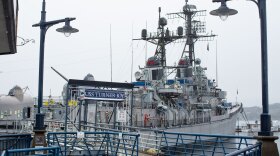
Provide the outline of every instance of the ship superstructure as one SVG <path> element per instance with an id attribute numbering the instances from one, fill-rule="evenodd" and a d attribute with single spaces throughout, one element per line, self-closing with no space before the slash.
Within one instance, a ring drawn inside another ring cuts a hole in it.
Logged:
<path id="1" fill-rule="evenodd" d="M 179 18 L 184 20 L 184 26 L 179 26 L 176 31 L 171 31 L 167 28 L 167 19 L 160 16 L 161 10 L 159 7 L 159 14 L 158 29 L 156 33 L 148 33 L 146 29 L 143 29 L 141 35 L 141 39 L 157 45 L 154 56 L 153 56 L 148 59 L 144 68 L 140 68 L 140 70 L 134 74 L 137 82 L 133 83 L 138 87 L 135 91 L 134 94 L 136 98 L 134 105 L 136 109 L 134 109 L 135 126 L 151 127 L 164 128 L 169 127 L 174 127 L 186 125 L 193 125 L 203 123 L 209 123 L 214 119 L 220 116 L 225 116 L 233 106 L 231 103 L 226 102 L 226 92 L 216 87 L 215 80 L 207 78 L 205 72 L 207 68 L 201 66 L 201 60 L 195 57 L 195 43 L 198 41 L 211 41 L 216 35 L 212 34 L 208 35 L 206 33 L 206 25 L 205 21 L 201 21 L 199 17 L 206 15 L 206 10 L 197 10 L 195 5 L 190 5 L 187 0 L 182 12 L 172 13 L 167 14 L 169 19 Z M 168 66 L 166 63 L 166 46 L 174 42 L 184 42 L 185 44 L 181 56 L 181 58 L 176 66 Z M 169 76 L 175 73 L 175 77 L 171 77 Z"/>

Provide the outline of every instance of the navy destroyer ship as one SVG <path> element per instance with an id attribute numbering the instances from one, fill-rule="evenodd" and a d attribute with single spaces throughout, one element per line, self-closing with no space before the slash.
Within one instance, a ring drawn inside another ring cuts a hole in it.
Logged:
<path id="1" fill-rule="evenodd" d="M 206 76 L 206 72 L 207 68 L 201 66 L 201 60 L 195 57 L 195 43 L 201 41 L 212 41 L 216 35 L 206 33 L 206 22 L 201 20 L 206 14 L 206 10 L 198 10 L 195 5 L 190 5 L 187 0 L 181 12 L 171 13 L 167 14 L 168 19 L 162 17 L 160 7 L 159 10 L 158 29 L 154 34 L 142 29 L 141 38 L 136 40 L 142 40 L 150 43 L 156 45 L 155 53 L 146 62 L 144 67 L 140 68 L 135 74 L 136 81 L 132 83 L 135 87 L 131 90 L 106 90 L 106 87 L 100 90 L 100 87 L 83 87 L 73 86 L 67 89 L 67 84 L 64 89 L 62 101 L 56 102 L 49 98 L 44 104 L 42 110 L 45 114 L 47 129 L 50 131 L 59 131 L 63 130 L 72 131 L 93 130 L 90 128 L 107 130 L 132 131 L 142 132 L 146 134 L 158 130 L 177 132 L 205 133 L 210 134 L 234 134 L 236 122 L 237 114 L 242 108 L 242 104 L 226 102 L 226 92 L 217 87 L 215 80 L 211 79 Z M 173 54 L 181 56 L 176 65 L 167 65 L 167 52 L 166 48 L 170 43 L 179 44 L 185 44 L 182 52 Z M 174 32 L 168 29 L 168 21 L 177 18 L 182 20 L 183 25 L 178 27 Z M 101 95 L 112 95 L 111 99 L 105 98 L 93 98 L 97 93 Z M 89 74 L 84 80 L 87 81 L 94 81 L 93 76 Z M 112 99 L 114 95 L 118 96 L 117 103 Z M 68 80 L 63 76 L 62 77 L 68 82 Z"/>
<path id="2" fill-rule="evenodd" d="M 201 41 L 210 41 L 214 39 L 216 35 L 206 33 L 206 22 L 201 20 L 206 14 L 206 10 L 197 10 L 196 6 L 189 4 L 187 0 L 181 12 L 172 13 L 166 14 L 169 20 L 176 18 L 183 20 L 183 25 L 178 27 L 175 31 L 169 30 L 167 26 L 167 19 L 161 16 L 161 10 L 159 7 L 159 12 L 158 27 L 156 33 L 150 33 L 145 29 L 142 30 L 140 39 L 133 40 L 142 40 L 150 43 L 156 45 L 155 53 L 146 61 L 145 66 L 139 69 L 135 74 L 136 82 L 126 83 L 135 87 L 132 89 L 113 89 L 105 82 L 95 81 L 91 74 L 85 77 L 84 82 L 80 81 L 84 86 L 73 85 L 68 87 L 65 85 L 63 93 L 64 104 L 61 106 L 67 106 L 68 108 L 60 108 L 68 111 L 65 123 L 67 130 L 94 130 L 98 129 L 124 131 L 132 131 L 145 134 L 149 134 L 155 131 L 161 130 L 175 132 L 217 134 L 234 134 L 237 116 L 237 113 L 242 110 L 242 105 L 236 102 L 232 103 L 226 101 L 226 92 L 217 87 L 215 80 L 211 79 L 206 76 L 207 67 L 202 67 L 200 59 L 195 57 L 195 43 Z M 170 43 L 179 44 L 184 44 L 183 51 L 176 54 L 181 57 L 176 65 L 167 65 L 167 52 L 166 48 Z M 96 84 L 99 86 L 88 86 L 85 84 Z M 64 113 L 59 113 L 63 119 Z M 118 85 L 111 82 L 108 84 Z M 106 83 L 105 87 L 101 85 Z M 63 127 L 62 123 L 59 127 Z M 56 71 L 60 76 L 61 74 Z"/>
<path id="3" fill-rule="evenodd" d="M 175 132 L 183 132 L 221 134 L 234 134 L 237 114 L 243 107 L 236 102 L 234 104 L 226 101 L 226 92 L 217 87 L 215 80 L 209 79 L 206 75 L 207 68 L 201 66 L 201 60 L 195 57 L 195 43 L 199 41 L 212 41 L 216 35 L 212 34 L 206 34 L 206 28 L 205 21 L 201 21 L 201 17 L 206 16 L 206 10 L 197 10 L 196 6 L 189 4 L 187 0 L 182 12 L 171 13 L 167 14 L 168 19 L 178 18 L 183 20 L 184 26 L 179 26 L 176 31 L 172 31 L 167 28 L 167 19 L 161 16 L 161 8 L 159 8 L 159 14 L 158 27 L 156 33 L 148 33 L 146 29 L 142 29 L 141 38 L 135 40 L 143 40 L 156 45 L 155 54 L 146 61 L 145 67 L 135 73 L 136 82 L 134 82 L 136 88 L 134 91 L 135 100 L 132 117 L 134 126 L 139 127 L 148 127 L 152 129 L 157 129 Z M 177 65 L 168 67 L 166 55 L 167 52 L 166 47 L 171 43 L 184 43 L 184 47 Z"/>

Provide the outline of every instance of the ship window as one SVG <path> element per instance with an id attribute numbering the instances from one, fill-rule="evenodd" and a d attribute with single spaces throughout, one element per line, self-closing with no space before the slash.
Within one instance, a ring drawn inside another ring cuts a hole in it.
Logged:
<path id="1" fill-rule="evenodd" d="M 156 70 L 152 70 L 152 80 L 160 80 L 162 78 L 163 74 L 163 70 L 161 69 L 154 69 Z"/>
<path id="2" fill-rule="evenodd" d="M 181 73 L 180 69 L 177 69 L 177 77 L 181 78 Z"/>
<path id="3" fill-rule="evenodd" d="M 18 110 L 17 115 L 18 118 L 21 117 L 22 111 Z"/>
<path id="4" fill-rule="evenodd" d="M 156 70 L 152 70 L 152 80 L 157 80 L 158 75 L 158 71 Z"/>
<path id="5" fill-rule="evenodd" d="M 27 107 L 27 118 L 30 118 L 31 116 L 31 107 Z"/>
<path id="6" fill-rule="evenodd" d="M 196 91 L 197 91 L 197 86 L 193 86 L 193 90 Z"/>

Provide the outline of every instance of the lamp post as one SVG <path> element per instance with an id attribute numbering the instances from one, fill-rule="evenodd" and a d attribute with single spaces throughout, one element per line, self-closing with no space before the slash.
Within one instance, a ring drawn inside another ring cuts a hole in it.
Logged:
<path id="1" fill-rule="evenodd" d="M 44 54 L 45 38 L 47 30 L 52 26 L 63 22 L 65 23 L 65 26 L 61 28 L 58 28 L 57 31 L 60 32 L 64 33 L 67 38 L 72 33 L 78 32 L 80 30 L 71 27 L 69 22 L 75 20 L 75 18 L 68 18 L 50 21 L 46 21 L 46 12 L 45 7 L 46 5 L 45 0 L 43 0 L 42 4 L 41 19 L 39 23 L 32 25 L 34 27 L 40 27 L 40 48 L 39 67 L 39 72 L 38 91 L 38 111 L 36 115 L 36 117 L 34 129 L 35 135 L 34 139 L 35 141 L 35 145 L 36 145 L 45 144 L 41 142 L 40 141 L 44 142 L 42 136 L 43 138 L 42 131 L 44 135 L 45 130 L 44 121 L 44 114 L 41 113 L 41 109 L 43 101 L 43 83 L 44 63 Z M 39 142 L 36 144 L 36 140 Z M 36 134 L 40 134 L 38 135 L 36 137 Z"/>
<path id="2" fill-rule="evenodd" d="M 271 129 L 271 116 L 269 113 L 268 91 L 268 69 L 267 48 L 267 29 L 266 8 L 266 0 L 248 0 L 254 2 L 258 7 L 260 21 L 261 39 L 261 68 L 262 90 L 262 114 L 260 115 L 261 127 L 260 132 L 258 133 L 259 137 L 257 138 L 263 142 L 263 152 L 265 152 L 269 149 L 270 149 L 274 148 L 272 146 L 276 145 L 277 156 L 278 154 L 279 156 L 277 146 L 274 142 L 274 140 L 278 139 L 278 137 L 274 137 L 272 132 Z M 217 9 L 210 12 L 210 14 L 216 16 L 220 16 L 221 19 L 227 19 L 223 17 L 228 17 L 228 16 L 237 14 L 238 12 L 237 11 L 233 9 L 229 9 L 226 5 L 226 1 L 230 1 L 228 0 L 212 0 L 212 2 L 221 2 L 221 6 Z M 265 153 L 263 154 L 275 155 L 276 153 Z M 270 144 L 268 145 L 266 144 L 269 139 L 270 143 L 274 143 L 275 144 Z M 264 148 L 264 146 L 266 146 L 269 148 Z"/>

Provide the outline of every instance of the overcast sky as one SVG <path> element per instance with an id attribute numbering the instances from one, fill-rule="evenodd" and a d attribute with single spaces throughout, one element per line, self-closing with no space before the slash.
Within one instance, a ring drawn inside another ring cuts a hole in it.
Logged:
<path id="1" fill-rule="evenodd" d="M 67 82 L 50 69 L 51 65 L 62 73 L 65 77 L 73 79 L 83 79 L 87 73 L 92 73 L 97 81 L 110 81 L 110 25 L 111 25 L 113 64 L 113 81 L 119 82 L 130 81 L 131 77 L 132 48 L 134 53 L 133 76 L 139 65 L 143 68 L 145 57 L 145 41 L 132 41 L 132 37 L 139 38 L 142 30 L 147 24 L 148 32 L 155 32 L 157 27 L 158 13 L 158 7 L 162 7 L 162 17 L 167 13 L 181 11 L 186 0 L 46 0 L 47 20 L 54 20 L 69 17 L 76 17 L 77 20 L 70 22 L 72 26 L 79 29 L 79 33 L 73 34 L 68 38 L 54 30 L 63 26 L 63 24 L 55 25 L 48 30 L 46 37 L 45 52 L 44 95 L 48 96 L 51 90 L 52 96 L 61 95 L 62 87 Z M 210 11 L 219 7 L 220 3 L 213 3 L 209 0 L 189 0 L 189 4 L 195 4 L 199 10 L 207 9 L 207 17 L 202 17 L 207 23 L 207 31 L 219 35 L 216 39 L 208 44 L 211 50 L 207 51 L 207 42 L 197 43 L 195 49 L 197 57 L 201 58 L 203 66 L 208 67 L 207 74 L 209 78 L 215 79 L 216 75 L 216 41 L 218 56 L 218 86 L 228 92 L 228 101 L 241 101 L 246 106 L 261 106 L 261 97 L 260 32 L 258 10 L 254 3 L 244 0 L 234 0 L 227 3 L 228 7 L 236 9 L 240 12 L 223 22 L 217 17 L 208 15 Z M 34 39 L 36 43 L 30 43 L 23 46 L 18 46 L 18 53 L 13 55 L 0 56 L 0 94 L 6 94 L 15 84 L 24 87 L 29 86 L 28 94 L 37 97 L 38 83 L 39 45 L 40 29 L 31 26 L 40 21 L 40 13 L 42 5 L 41 0 L 19 0 L 19 15 L 18 36 L 28 39 Z M 279 90 L 280 86 L 279 60 L 280 56 L 279 40 L 280 32 L 279 8 L 280 0 L 268 0 L 267 7 L 269 79 L 269 103 L 280 102 Z M 172 65 L 179 60 L 183 48 L 181 43 L 177 44 L 172 44 L 167 47 L 167 64 Z M 173 30 L 182 23 L 178 20 L 168 20 L 168 27 Z M 152 56 L 155 50 L 154 46 L 148 44 L 147 57 Z"/>

